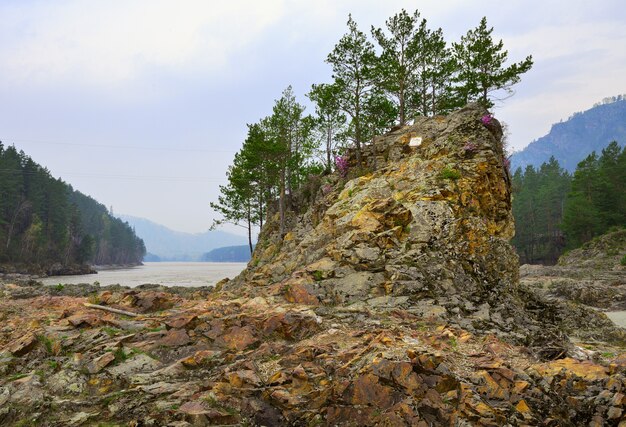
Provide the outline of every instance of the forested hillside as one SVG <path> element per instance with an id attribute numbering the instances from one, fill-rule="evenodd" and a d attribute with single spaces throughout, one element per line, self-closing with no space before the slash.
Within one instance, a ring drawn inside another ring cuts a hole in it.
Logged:
<path id="1" fill-rule="evenodd" d="M 17 151 L 14 146 L 5 147 L 0 141 L 0 263 L 46 266 L 55 263 L 66 265 L 88 263 L 101 265 L 139 263 L 145 252 L 144 245 L 128 224 L 110 215 L 104 205 L 77 191 L 61 180 L 51 176 L 48 170 L 36 163 L 22 151 Z"/>
<path id="2" fill-rule="evenodd" d="M 566 249 L 573 249 L 613 228 L 626 226 L 626 147 L 622 148 L 614 140 L 598 156 L 594 151 L 581 161 L 573 174 L 568 173 L 553 157 L 539 167 L 527 166 L 525 170 L 518 168 L 513 176 L 514 197 L 513 202 L 513 212 L 516 222 L 516 233 L 513 243 L 517 249 L 521 263 L 538 263 L 553 264 Z"/>
<path id="3" fill-rule="evenodd" d="M 552 156 L 559 160 L 562 167 L 571 173 L 575 170 L 577 164 L 593 151 L 599 152 L 606 147 L 612 141 L 617 141 L 622 147 L 626 142 L 626 98 L 623 94 L 615 97 L 606 98 L 589 110 L 573 114 L 570 118 L 563 122 L 554 124 L 548 134 L 532 142 L 523 150 L 511 156 L 511 163 L 514 170 L 520 167 L 524 170 L 528 165 L 538 167 Z"/>

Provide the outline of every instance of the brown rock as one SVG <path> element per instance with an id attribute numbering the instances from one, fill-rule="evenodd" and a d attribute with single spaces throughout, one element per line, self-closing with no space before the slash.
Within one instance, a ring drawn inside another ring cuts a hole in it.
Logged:
<path id="1" fill-rule="evenodd" d="M 190 415 L 202 415 L 209 414 L 211 410 L 206 403 L 197 401 L 193 401 L 191 402 L 187 402 L 182 405 L 179 409 L 180 412 Z"/>
<path id="2" fill-rule="evenodd" d="M 306 289 L 302 283 L 295 282 L 297 283 L 291 283 L 288 285 L 284 296 L 287 301 L 291 303 L 305 304 L 308 305 L 319 305 L 319 299 L 315 296 L 309 293 Z"/>
<path id="3" fill-rule="evenodd" d="M 156 342 L 156 345 L 160 345 L 168 347 L 177 347 L 189 344 L 191 340 L 187 333 L 184 329 L 173 329 L 168 331 L 166 335 L 162 338 Z"/>
<path id="4" fill-rule="evenodd" d="M 238 388 L 242 388 L 247 385 L 255 386 L 255 387 L 259 386 L 263 383 L 258 376 L 254 371 L 250 370 L 240 370 L 238 371 L 229 373 L 227 376 L 230 384 L 234 387 Z"/>
<path id="5" fill-rule="evenodd" d="M 379 384 L 379 378 L 372 374 L 367 374 L 358 377 L 348 388 L 343 397 L 352 404 L 357 405 L 372 405 L 378 408 L 384 409 L 388 408 L 394 404 L 393 395 L 393 388 Z"/>
<path id="6" fill-rule="evenodd" d="M 224 335 L 219 338 L 219 339 L 227 348 L 239 351 L 243 350 L 254 344 L 258 343 L 259 339 L 255 337 L 250 326 L 241 327 L 237 326 L 234 326 L 225 331 Z"/>
<path id="7" fill-rule="evenodd" d="M 21 356 L 26 354 L 33 349 L 37 342 L 37 338 L 33 333 L 28 333 L 20 338 L 8 347 L 8 351 L 15 356 Z"/>
<path id="8" fill-rule="evenodd" d="M 99 323 L 100 321 L 99 317 L 95 314 L 91 313 L 78 313 L 71 316 L 66 319 L 71 325 L 77 328 L 83 326 L 93 326 Z"/>
<path id="9" fill-rule="evenodd" d="M 197 315 L 180 315 L 173 318 L 167 320 L 165 323 L 168 328 L 177 329 L 185 328 L 186 329 L 190 329 L 195 327 L 197 318 Z"/>
<path id="10" fill-rule="evenodd" d="M 621 417 L 622 415 L 622 409 L 618 407 L 613 406 L 608 410 L 607 415 L 607 417 L 610 419 L 617 419 Z"/>
<path id="11" fill-rule="evenodd" d="M 89 373 L 94 374 L 99 372 L 115 360 L 115 356 L 112 352 L 108 352 L 92 360 L 87 366 Z"/>

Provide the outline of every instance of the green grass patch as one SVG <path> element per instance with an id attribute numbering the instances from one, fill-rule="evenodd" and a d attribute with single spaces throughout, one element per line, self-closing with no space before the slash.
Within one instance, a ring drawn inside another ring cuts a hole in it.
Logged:
<path id="1" fill-rule="evenodd" d="M 447 167 L 444 168 L 444 169 L 440 171 L 439 176 L 440 179 L 449 180 L 453 180 L 455 181 L 461 178 L 461 173 L 457 170 L 453 168 Z"/>
<path id="2" fill-rule="evenodd" d="M 16 374 L 11 376 L 7 378 L 7 382 L 11 382 L 28 376 L 28 374 L 23 373 L 21 374 Z"/>
<path id="3" fill-rule="evenodd" d="M 108 327 L 104 326 L 106 327 L 102 327 L 101 330 L 106 333 L 109 337 L 113 337 L 119 335 L 121 332 L 121 330 L 116 328 Z"/>
<path id="4" fill-rule="evenodd" d="M 620 260 L 620 264 L 623 266 L 626 266 L 626 253 Z"/>

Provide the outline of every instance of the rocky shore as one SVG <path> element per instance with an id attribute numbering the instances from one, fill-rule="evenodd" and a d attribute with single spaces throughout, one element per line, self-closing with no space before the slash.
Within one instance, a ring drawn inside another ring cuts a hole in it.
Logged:
<path id="1" fill-rule="evenodd" d="M 76 264 L 64 265 L 60 263 L 52 264 L 0 264 L 0 280 L 7 281 L 20 281 L 51 276 L 73 275 L 96 274 L 97 272 L 94 267 L 86 264 Z"/>
<path id="2" fill-rule="evenodd" d="M 2 284 L 0 288 L 0 425 L 152 425 L 156 426 L 237 425 L 619 425 L 626 402 L 626 354 L 621 346 L 591 341 L 571 345 L 559 359 L 547 360 L 530 347 L 511 344 L 492 334 L 471 333 L 434 316 L 422 317 L 403 309 L 383 310 L 343 307 L 330 308 L 288 302 L 266 297 L 242 298 L 226 292 L 210 293 L 205 289 L 168 292 L 163 290 L 108 288 L 96 292 L 85 286 L 68 285 L 63 288 Z M 85 307 L 87 302 L 139 313 L 135 316 L 125 316 Z"/>

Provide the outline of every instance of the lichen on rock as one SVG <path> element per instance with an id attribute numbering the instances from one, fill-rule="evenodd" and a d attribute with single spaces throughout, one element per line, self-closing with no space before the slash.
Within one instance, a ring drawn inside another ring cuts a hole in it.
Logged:
<path id="1" fill-rule="evenodd" d="M 349 173 L 345 181 L 334 176 L 323 177 L 320 188 L 307 205 L 298 208 L 289 222 L 290 228 L 285 236 L 280 236 L 276 224 L 270 221 L 262 232 L 257 248 L 247 270 L 225 286 L 228 291 L 292 297 L 291 286 L 298 286 L 324 305 L 353 304 L 379 307 L 380 297 L 390 297 L 395 305 L 423 314 L 436 312 L 456 319 L 463 313 L 462 326 L 472 326 L 472 314 L 477 313 L 479 322 L 485 320 L 483 303 L 489 303 L 489 310 L 499 310 L 499 305 L 520 306 L 519 301 L 509 305 L 505 300 L 514 299 L 518 273 L 518 258 L 508 241 L 514 234 L 509 171 L 505 166 L 501 125 L 494 118 L 487 127 L 480 119 L 487 113 L 482 106 L 474 104 L 448 116 L 418 117 L 413 124 L 376 138 L 362 149 L 363 165 L 356 165 L 354 152 L 348 152 Z M 433 303 L 446 310 L 432 310 Z M 410 143 L 418 138 L 422 141 L 419 145 Z M 302 281 L 308 275 L 311 281 Z"/>

